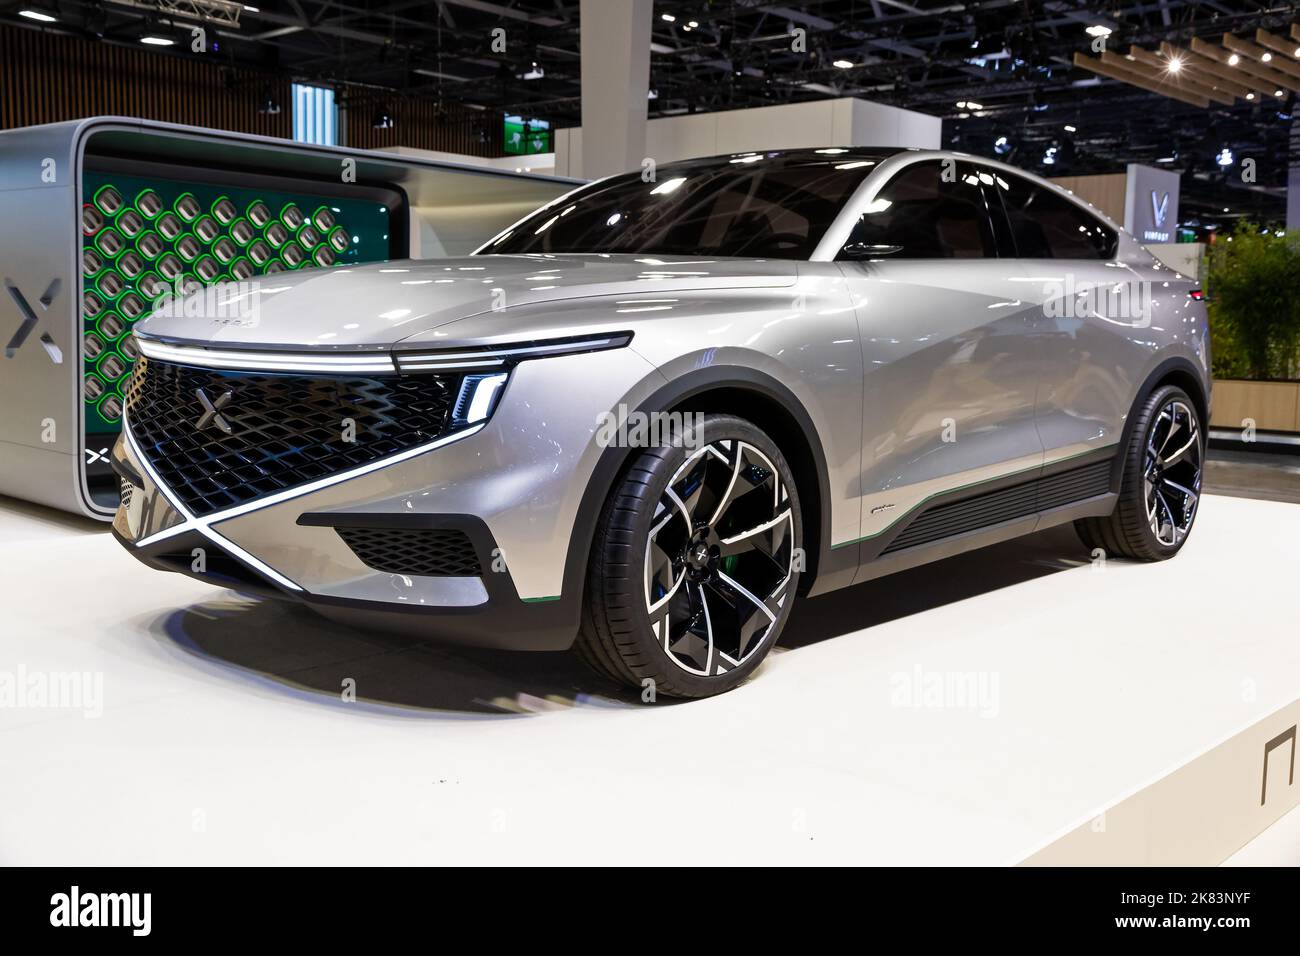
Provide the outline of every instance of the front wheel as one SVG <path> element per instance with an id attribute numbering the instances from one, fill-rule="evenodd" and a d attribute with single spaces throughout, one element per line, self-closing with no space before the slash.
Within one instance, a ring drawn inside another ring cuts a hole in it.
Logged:
<path id="1" fill-rule="evenodd" d="M 611 491 L 600 515 L 589 569 L 583 627 L 575 646 L 582 658 L 604 675 L 639 689 L 651 681 L 657 695 L 696 698 L 731 690 L 756 668 L 778 638 L 793 603 L 802 564 L 802 528 L 799 501 L 791 470 L 776 444 L 754 424 L 730 415 L 707 415 L 679 433 L 680 442 L 641 452 Z"/>
<path id="2" fill-rule="evenodd" d="M 1200 499 L 1205 440 L 1196 406 L 1183 389 L 1165 385 L 1156 390 L 1138 409 L 1125 455 L 1123 479 L 1117 506 L 1110 516 L 1099 518 L 1087 518 L 1075 523 L 1083 543 L 1091 550 L 1099 548 L 1109 555 L 1148 561 L 1168 559 L 1180 550 L 1191 531 Z"/>

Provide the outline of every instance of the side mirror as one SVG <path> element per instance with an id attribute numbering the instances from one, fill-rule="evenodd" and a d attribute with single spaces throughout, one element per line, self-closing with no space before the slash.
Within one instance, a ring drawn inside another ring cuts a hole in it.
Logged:
<path id="1" fill-rule="evenodd" d="M 838 258 L 852 260 L 861 260 L 877 258 L 895 254 L 903 251 L 904 246 L 883 244 L 874 245 L 861 242 L 849 242 L 841 250 Z"/>

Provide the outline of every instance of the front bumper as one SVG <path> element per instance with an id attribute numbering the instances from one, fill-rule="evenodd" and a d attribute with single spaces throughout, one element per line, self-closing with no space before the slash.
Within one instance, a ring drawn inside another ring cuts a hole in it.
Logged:
<path id="1" fill-rule="evenodd" d="M 489 647 L 544 650 L 567 649 L 579 629 L 587 544 L 573 540 L 581 514 L 600 507 L 605 491 L 588 488 L 602 450 L 594 440 L 599 413 L 625 402 L 635 405 L 663 380 L 647 361 L 628 348 L 520 363 L 512 372 L 499 406 L 488 421 L 363 471 L 342 473 L 197 519 L 167 487 L 131 437 L 129 420 L 113 452 L 114 467 L 124 482 L 123 502 L 114 519 L 114 536 L 138 558 L 152 568 L 182 573 L 247 592 L 297 600 L 337 619 Z M 414 574 L 372 567 L 351 548 L 340 529 L 464 534 L 472 548 L 478 574 Z M 571 387 L 574 381 L 585 383 L 579 394 Z"/>

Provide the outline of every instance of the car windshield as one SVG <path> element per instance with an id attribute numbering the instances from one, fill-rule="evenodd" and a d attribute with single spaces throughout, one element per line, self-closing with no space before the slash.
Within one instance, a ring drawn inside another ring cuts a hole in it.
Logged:
<path id="1" fill-rule="evenodd" d="M 883 157 L 829 149 L 816 154 L 753 154 L 661 165 L 652 181 L 643 181 L 641 173 L 632 173 L 597 182 L 541 209 L 480 250 L 490 254 L 535 253 L 619 253 L 808 259 L 851 193 Z"/>

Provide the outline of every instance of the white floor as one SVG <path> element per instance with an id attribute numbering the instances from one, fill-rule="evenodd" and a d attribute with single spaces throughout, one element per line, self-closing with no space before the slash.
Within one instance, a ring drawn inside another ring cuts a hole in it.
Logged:
<path id="1" fill-rule="evenodd" d="M 515 655 L 457 651 L 345 630 L 292 607 L 252 603 L 178 575 L 153 573 L 127 556 L 102 529 L 0 499 L 0 675 L 86 671 L 103 676 L 102 716 L 68 708 L 0 706 L 0 863 L 459 863 L 682 862 L 1011 863 L 1232 733 L 1300 697 L 1300 652 L 1294 607 L 1300 554 L 1300 505 L 1207 496 L 1192 539 L 1178 559 L 1158 565 L 1109 564 L 1097 570 L 1066 528 L 807 602 L 795 611 L 781 649 L 749 684 L 721 698 L 682 705 L 621 697 L 564 655 Z M 339 699 L 348 679 L 356 681 L 358 703 Z M 1296 838 L 1288 817 L 1272 828 Z"/>

